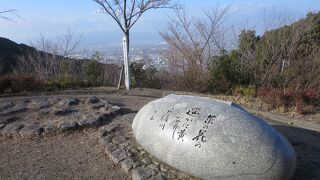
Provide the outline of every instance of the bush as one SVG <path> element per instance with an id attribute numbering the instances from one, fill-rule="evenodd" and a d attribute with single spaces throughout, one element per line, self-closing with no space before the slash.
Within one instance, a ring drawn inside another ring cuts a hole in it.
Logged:
<path id="1" fill-rule="evenodd" d="M 213 59 L 212 59 L 211 63 L 209 67 L 209 82 L 208 91 L 214 94 L 218 94 L 223 93 L 230 94 L 235 87 L 238 86 L 247 86 L 250 84 L 251 80 L 250 78 L 252 77 L 249 73 L 240 69 L 240 66 L 238 58 L 238 52 L 236 51 L 232 51 L 229 53 L 222 52 L 222 55 L 218 56 Z"/>
<path id="2" fill-rule="evenodd" d="M 47 91 L 51 91 L 65 89 L 75 89 L 79 88 L 88 87 L 86 83 L 82 80 L 75 78 L 59 78 L 61 79 L 49 80 L 45 85 L 45 90 Z"/>
<path id="3" fill-rule="evenodd" d="M 316 89 L 305 89 L 302 94 L 302 98 L 304 102 L 308 105 L 314 106 L 316 107 L 320 107 L 320 96 L 319 91 L 318 93 Z"/>
<path id="4" fill-rule="evenodd" d="M 133 87 L 146 88 L 159 88 L 161 87 L 159 83 L 159 81 L 156 76 L 157 70 L 154 66 L 151 66 L 147 67 L 142 63 L 137 62 L 133 62 L 130 66 L 131 78 L 132 85 Z"/>
<path id="5" fill-rule="evenodd" d="M 256 95 L 256 87 L 252 85 L 250 85 L 246 87 L 236 86 L 233 90 L 233 95 L 238 96 L 243 96 L 248 98 L 255 97 Z"/>
<path id="6" fill-rule="evenodd" d="M 8 75 L 0 76 L 0 93 L 16 93 L 23 92 L 40 91 L 44 89 L 44 83 L 38 80 L 33 76 L 28 74 L 21 74 L 13 75 L 15 74 L 12 74 Z"/>
<path id="7" fill-rule="evenodd" d="M 278 108 L 282 107 L 286 109 L 293 108 L 299 113 L 301 114 L 308 113 L 314 109 L 320 106 L 319 94 L 316 90 L 312 89 L 306 89 L 302 91 L 287 90 L 285 91 L 279 89 L 263 88 L 259 88 L 258 91 L 257 96 L 261 99 L 266 103 L 269 104 L 272 109 Z"/>
<path id="8" fill-rule="evenodd" d="M 103 67 L 103 80 L 102 85 L 105 86 L 111 86 L 116 87 L 118 85 L 119 77 L 121 69 L 121 67 L 117 65 L 113 64 L 104 64 Z"/>
<path id="9" fill-rule="evenodd" d="M 184 91 L 188 90 L 185 85 L 184 77 L 182 75 L 170 73 L 170 72 L 162 70 L 163 71 L 157 71 L 157 73 L 155 75 L 155 87 L 159 88 L 160 89 L 178 91 Z"/>
<path id="10" fill-rule="evenodd" d="M 83 66 L 83 71 L 85 75 L 85 80 L 84 80 L 87 86 L 101 86 L 103 82 L 103 72 L 102 65 L 98 63 L 98 61 L 94 59 L 86 61 Z"/>
<path id="11" fill-rule="evenodd" d="M 207 92 L 208 86 L 208 82 L 209 78 L 207 72 L 203 72 L 203 70 L 195 68 L 184 73 L 185 74 L 181 77 L 180 78 L 182 81 L 182 90 L 187 90 L 187 91 L 203 93 Z"/>

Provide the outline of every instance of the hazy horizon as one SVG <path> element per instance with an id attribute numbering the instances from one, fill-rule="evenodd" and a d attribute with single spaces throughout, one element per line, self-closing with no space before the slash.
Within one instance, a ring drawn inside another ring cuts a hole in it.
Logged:
<path id="1" fill-rule="evenodd" d="M 0 20 L 0 36 L 10 39 L 19 43 L 23 43 L 27 44 L 38 39 L 41 33 L 48 38 L 53 38 L 64 33 L 69 29 L 76 31 L 77 35 L 82 35 L 83 39 L 82 46 L 89 47 L 101 46 L 110 47 L 121 47 L 122 34 L 118 26 L 110 17 L 105 14 L 97 13 L 100 7 L 91 0 L 78 1 L 74 0 L 65 1 L 61 0 L 46 2 L 38 0 L 34 0 L 27 2 L 19 2 L 16 0 L 1 0 L 2 4 L 1 10 L 15 9 L 22 18 L 12 17 L 16 23 L 4 20 Z M 216 6 L 217 2 L 223 7 L 230 6 L 229 15 L 225 23 L 229 26 L 234 25 L 243 28 L 256 29 L 258 34 L 263 33 L 262 22 L 265 14 L 275 13 L 273 12 L 284 14 L 292 21 L 302 18 L 309 12 L 315 12 L 320 10 L 320 4 L 315 0 L 302 1 L 296 0 L 284 0 L 280 2 L 275 0 L 267 1 L 251 0 L 247 1 L 241 0 L 223 0 L 217 1 L 201 0 L 197 1 L 185 0 L 180 0 L 193 16 L 201 16 L 203 10 Z M 158 44 L 164 42 L 158 32 L 165 29 L 168 22 L 168 17 L 173 13 L 169 10 L 156 10 L 145 13 L 131 31 L 131 42 L 133 46 L 153 44 Z"/>

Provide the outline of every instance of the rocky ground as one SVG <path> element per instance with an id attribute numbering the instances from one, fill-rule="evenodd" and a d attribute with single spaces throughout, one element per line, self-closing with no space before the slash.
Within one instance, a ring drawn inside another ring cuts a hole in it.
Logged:
<path id="1" fill-rule="evenodd" d="M 129 92 L 119 91 L 110 88 L 96 89 L 56 92 L 45 94 L 31 94 L 2 96 L 0 100 L 0 179 L 135 179 L 196 179 L 186 174 L 178 171 L 156 160 L 140 147 L 135 141 L 131 132 L 131 124 L 136 113 L 144 104 L 173 92 L 143 89 L 135 89 Z M 278 130 L 284 134 L 295 148 L 298 160 L 296 173 L 293 179 L 320 179 L 320 135 L 318 123 L 310 128 L 303 123 L 297 123 L 289 117 L 278 115 L 271 115 L 267 112 L 259 111 L 251 111 L 263 117 Z"/>

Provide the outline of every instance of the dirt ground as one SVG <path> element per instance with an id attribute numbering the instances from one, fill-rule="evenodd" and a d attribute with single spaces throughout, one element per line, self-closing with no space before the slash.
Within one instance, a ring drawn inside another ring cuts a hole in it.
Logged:
<path id="1" fill-rule="evenodd" d="M 86 132 L 81 131 L 70 134 L 59 135 L 46 138 L 28 139 L 1 139 L 0 148 L 0 179 L 81 179 L 128 179 L 127 175 L 120 170 L 119 167 L 115 167 L 112 162 L 108 160 L 104 154 L 104 150 L 97 144 L 97 134 L 94 132 Z"/>
<path id="2" fill-rule="evenodd" d="M 68 134 L 54 135 L 50 137 L 30 139 L 24 139 L 16 138 L 12 139 L 0 138 L 0 179 L 131 179 L 126 174 L 121 171 L 119 167 L 114 166 L 112 162 L 105 156 L 104 151 L 98 144 L 98 136 L 95 130 L 83 130 Z M 299 127 L 295 127 L 283 122 L 279 122 L 275 119 L 267 119 L 277 130 L 284 134 L 295 148 L 297 155 L 297 169 L 293 179 L 320 179 L 320 132 Z M 135 113 L 145 104 L 155 99 L 171 93 L 167 91 L 165 92 L 156 90 L 140 89 L 135 89 L 129 92 L 121 91 L 116 91 L 110 88 L 104 89 L 100 89 L 56 92 L 38 95 L 34 94 L 4 97 L 0 97 L 0 101 L 19 101 L 32 98 L 34 96 L 79 97 L 85 98 L 93 95 L 105 98 L 112 104 L 130 109 L 131 113 Z M 132 123 L 132 117 L 127 121 Z M 291 117 L 286 117 L 289 121 Z"/>

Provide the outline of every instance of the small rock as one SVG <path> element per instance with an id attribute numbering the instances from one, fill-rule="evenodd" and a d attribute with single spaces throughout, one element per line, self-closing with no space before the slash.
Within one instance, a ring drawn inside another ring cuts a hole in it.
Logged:
<path id="1" fill-rule="evenodd" d="M 149 158 L 146 158 L 142 159 L 142 162 L 147 165 L 150 164 L 151 164 L 151 160 Z"/>
<path id="2" fill-rule="evenodd" d="M 108 134 L 116 130 L 119 126 L 119 124 L 110 124 L 103 126 L 99 128 L 99 133 L 100 137 L 106 136 Z"/>
<path id="3" fill-rule="evenodd" d="M 41 134 L 44 130 L 42 126 L 41 128 L 41 126 L 37 124 L 32 124 L 34 125 L 28 125 L 24 127 L 20 130 L 20 135 L 24 137 L 29 136 L 37 135 L 37 136 Z"/>
<path id="4" fill-rule="evenodd" d="M 141 152 L 140 150 L 140 154 L 143 155 L 146 153 L 143 149 Z"/>
<path id="5" fill-rule="evenodd" d="M 50 104 L 47 100 L 48 99 L 42 98 L 37 98 L 39 99 L 34 99 L 32 105 L 33 109 L 40 109 L 47 108 L 51 105 Z"/>
<path id="6" fill-rule="evenodd" d="M 54 105 L 60 102 L 62 100 L 58 98 L 53 98 L 46 100 L 48 101 L 50 105 Z"/>
<path id="7" fill-rule="evenodd" d="M 86 102 L 88 104 L 94 104 L 99 102 L 99 100 L 96 96 L 92 96 L 88 98 Z"/>
<path id="8" fill-rule="evenodd" d="M 45 109 L 40 109 L 38 112 L 40 113 L 38 114 L 45 115 L 49 114 L 51 110 L 49 109 L 43 108 Z"/>
<path id="9" fill-rule="evenodd" d="M 45 101 L 46 102 L 42 102 L 37 105 L 37 108 L 40 109 L 49 108 L 50 106 L 49 102 Z"/>
<path id="10" fill-rule="evenodd" d="M 3 124 L 7 124 L 7 119 L 3 118 L 0 118 L 0 123 Z"/>
<path id="11" fill-rule="evenodd" d="M 105 152 L 106 154 L 110 154 L 119 147 L 117 145 L 112 143 L 108 143 L 106 146 Z"/>
<path id="12" fill-rule="evenodd" d="M 0 112 L 5 110 L 14 106 L 15 105 L 11 102 L 1 102 L 0 105 Z"/>
<path id="13" fill-rule="evenodd" d="M 119 111 L 121 108 L 118 106 L 112 106 L 112 110 L 115 111 Z"/>
<path id="14" fill-rule="evenodd" d="M 161 164 L 160 167 L 161 171 L 166 172 L 170 169 L 169 168 L 167 165 Z"/>
<path id="15" fill-rule="evenodd" d="M 23 100 L 23 103 L 30 103 L 32 101 L 30 99 L 27 99 Z"/>
<path id="16" fill-rule="evenodd" d="M 127 141 L 118 145 L 120 146 L 118 147 L 122 148 L 126 148 L 131 144 L 129 143 L 131 142 Z"/>
<path id="17" fill-rule="evenodd" d="M 13 123 L 6 125 L 2 130 L 2 132 L 1 132 L 3 136 L 13 136 L 18 135 L 19 130 L 23 128 L 24 126 L 23 124 L 19 123 Z"/>
<path id="18" fill-rule="evenodd" d="M 108 143 L 112 141 L 112 136 L 110 135 L 102 137 L 99 138 L 99 144 L 103 146 L 107 146 Z"/>
<path id="19" fill-rule="evenodd" d="M 143 147 L 139 145 L 137 147 L 138 150 L 142 151 L 143 149 Z"/>
<path id="20" fill-rule="evenodd" d="M 100 102 L 102 102 L 106 104 L 110 104 L 109 103 L 106 99 L 100 99 Z"/>
<path id="21" fill-rule="evenodd" d="M 131 146 L 129 146 L 128 149 L 129 149 L 131 153 L 136 154 L 138 154 L 138 150 L 135 148 Z"/>
<path id="22" fill-rule="evenodd" d="M 182 172 L 178 172 L 178 179 L 190 179 L 190 176 L 187 174 Z"/>
<path id="23" fill-rule="evenodd" d="M 55 109 L 53 112 L 53 114 L 56 115 L 64 116 L 70 114 L 74 112 L 77 112 L 77 110 L 73 110 L 68 107 L 61 107 L 63 108 Z"/>
<path id="24" fill-rule="evenodd" d="M 85 119 L 79 122 L 78 124 L 82 127 L 87 128 L 97 126 L 99 125 L 98 121 L 99 123 L 98 119 L 91 118 L 89 119 Z"/>
<path id="25" fill-rule="evenodd" d="M 64 103 L 68 105 L 69 106 L 74 106 L 79 104 L 80 102 L 81 101 L 77 98 L 71 98 L 64 100 Z"/>
<path id="26" fill-rule="evenodd" d="M 125 142 L 128 140 L 123 136 L 118 136 L 114 138 L 113 139 L 112 141 L 116 144 L 120 144 Z"/>
<path id="27" fill-rule="evenodd" d="M 63 122 L 59 125 L 59 127 L 60 131 L 62 132 L 76 130 L 77 128 L 77 123 L 76 123 L 72 121 L 69 122 L 67 121 Z"/>
<path id="28" fill-rule="evenodd" d="M 158 166 L 159 164 L 160 163 L 154 160 L 153 163 L 154 164 Z"/>
<path id="29" fill-rule="evenodd" d="M 105 105 L 105 104 L 101 102 L 99 103 L 93 104 L 89 107 L 94 110 L 99 109 L 106 106 Z"/>
<path id="30" fill-rule="evenodd" d="M 54 132 L 58 129 L 55 125 L 51 124 L 48 124 L 43 127 L 45 134 L 49 134 Z"/>
<path id="31" fill-rule="evenodd" d="M 6 125 L 5 123 L 0 123 L 0 129 L 4 128 Z"/>
<path id="32" fill-rule="evenodd" d="M 120 149 L 120 148 L 115 150 L 109 155 L 112 161 L 116 163 L 118 163 L 128 157 L 132 155 L 131 154 L 126 152 L 124 149 Z"/>
<path id="33" fill-rule="evenodd" d="M 137 163 L 134 159 L 130 158 L 128 158 L 120 162 L 121 169 L 125 172 L 128 173 L 132 168 L 136 168 L 138 165 L 138 161 Z"/>
<path id="34" fill-rule="evenodd" d="M 126 114 L 122 116 L 122 119 L 130 123 L 132 123 L 134 118 L 135 118 L 135 117 L 137 113 L 128 113 L 130 114 Z"/>
<path id="35" fill-rule="evenodd" d="M 111 122 L 110 113 L 102 113 L 98 115 L 98 118 L 101 123 L 107 124 Z"/>
<path id="36" fill-rule="evenodd" d="M 155 176 L 151 178 L 149 179 L 151 180 L 167 180 L 167 178 L 163 175 L 159 174 Z"/>
<path id="37" fill-rule="evenodd" d="M 144 180 L 150 177 L 155 174 L 154 170 L 153 170 L 149 168 L 137 167 L 139 168 L 134 169 L 132 173 L 132 179 L 135 180 Z"/>
<path id="38" fill-rule="evenodd" d="M 156 171 L 160 170 L 159 169 L 159 166 L 154 164 L 151 164 L 147 166 L 147 167 L 152 169 Z"/>
<path id="39" fill-rule="evenodd" d="M 96 127 L 100 127 L 101 125 L 105 123 L 104 119 L 101 118 L 101 116 L 97 116 L 99 117 L 96 117 L 96 124 L 95 122 Z"/>
<path id="40" fill-rule="evenodd" d="M 7 124 L 13 123 L 14 122 L 18 120 L 19 118 L 20 117 L 12 116 L 10 117 L 4 117 L 0 118 L 0 123 Z"/>
<path id="41" fill-rule="evenodd" d="M 20 113 L 28 111 L 27 110 L 27 109 L 26 105 L 22 104 L 19 104 L 17 105 L 7 109 L 0 114 L 4 116 L 8 115 Z"/>
<path id="42" fill-rule="evenodd" d="M 175 171 L 171 170 L 167 172 L 167 175 L 168 179 L 177 179 L 178 177 Z"/>

